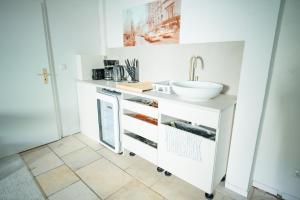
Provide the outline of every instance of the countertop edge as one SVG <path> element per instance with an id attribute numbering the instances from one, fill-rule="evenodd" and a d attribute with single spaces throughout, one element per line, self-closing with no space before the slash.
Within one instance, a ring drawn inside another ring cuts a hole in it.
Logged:
<path id="1" fill-rule="evenodd" d="M 129 91 L 117 88 L 116 87 L 117 82 L 112 81 L 100 80 L 77 80 L 76 82 L 89 84 L 94 85 L 97 87 L 106 88 L 104 89 L 112 90 L 123 93 L 133 95 L 140 96 L 146 98 L 151 98 L 157 100 L 168 101 L 177 102 L 181 104 L 188 104 L 194 106 L 200 107 L 203 109 L 218 112 L 222 111 L 236 104 L 237 99 L 236 96 L 232 95 L 222 94 L 215 98 L 205 102 L 195 102 L 184 100 L 173 94 L 171 95 L 153 91 L 148 91 L 141 93 Z M 223 101 L 222 103 L 220 102 Z"/>

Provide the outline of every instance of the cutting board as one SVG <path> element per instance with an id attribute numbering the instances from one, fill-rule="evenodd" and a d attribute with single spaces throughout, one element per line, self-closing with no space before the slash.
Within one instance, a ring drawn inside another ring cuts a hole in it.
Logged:
<path id="1" fill-rule="evenodd" d="M 129 91 L 143 93 L 141 92 L 147 91 L 152 89 L 152 86 L 153 82 L 148 81 L 146 82 L 129 83 L 117 83 L 116 87 L 120 89 L 126 90 Z"/>

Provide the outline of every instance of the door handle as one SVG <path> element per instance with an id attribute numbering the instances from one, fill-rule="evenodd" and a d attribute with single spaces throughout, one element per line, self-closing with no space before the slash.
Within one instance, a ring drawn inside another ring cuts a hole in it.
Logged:
<path id="1" fill-rule="evenodd" d="M 47 68 L 42 68 L 42 73 L 39 73 L 38 75 L 43 77 L 44 83 L 44 84 L 48 84 L 49 77 L 48 79 L 48 77 L 52 74 L 48 73 L 48 72 Z"/>

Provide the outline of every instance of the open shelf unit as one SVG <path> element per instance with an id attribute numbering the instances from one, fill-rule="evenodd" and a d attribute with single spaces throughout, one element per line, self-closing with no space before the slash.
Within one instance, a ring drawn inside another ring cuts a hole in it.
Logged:
<path id="1" fill-rule="evenodd" d="M 121 111 L 122 137 L 123 148 L 128 150 L 151 162 L 156 165 L 157 163 L 157 156 L 158 152 L 157 148 L 158 144 L 158 104 L 156 100 L 128 94 L 124 94 L 122 101 Z"/>

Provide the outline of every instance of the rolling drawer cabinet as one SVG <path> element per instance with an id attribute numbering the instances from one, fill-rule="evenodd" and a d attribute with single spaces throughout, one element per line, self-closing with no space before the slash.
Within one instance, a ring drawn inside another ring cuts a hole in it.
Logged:
<path id="1" fill-rule="evenodd" d="M 161 123 L 159 123 L 158 146 L 158 165 L 169 172 L 190 183 L 204 191 L 208 194 L 212 194 L 214 190 L 226 173 L 226 169 L 229 150 L 234 109 L 234 105 L 231 106 L 223 110 L 208 110 L 198 107 L 194 107 L 194 108 L 187 104 L 179 104 L 166 101 L 159 101 L 160 107 Z M 196 135 L 195 137 L 200 137 L 200 148 L 195 150 L 197 153 L 201 154 L 201 159 L 193 159 L 186 156 L 178 155 L 178 153 L 168 150 L 168 133 L 180 134 L 178 135 L 193 134 L 186 131 L 183 131 L 173 127 L 166 125 L 164 120 L 165 116 L 180 120 L 184 120 L 192 123 L 193 124 L 201 125 L 212 128 L 215 132 L 215 137 L 212 139 Z"/>
<path id="2" fill-rule="evenodd" d="M 134 101 L 134 99 L 138 99 L 144 101 L 155 101 L 152 99 L 148 99 L 140 97 L 124 94 L 123 98 L 121 105 L 122 112 L 121 116 L 122 136 L 122 144 L 123 148 L 128 150 L 151 162 L 156 165 L 157 163 L 157 153 L 158 131 L 158 125 L 149 122 L 136 117 L 134 115 L 141 115 L 149 117 L 157 122 L 158 116 L 158 108 L 146 104 L 141 102 Z"/>

